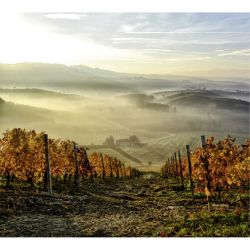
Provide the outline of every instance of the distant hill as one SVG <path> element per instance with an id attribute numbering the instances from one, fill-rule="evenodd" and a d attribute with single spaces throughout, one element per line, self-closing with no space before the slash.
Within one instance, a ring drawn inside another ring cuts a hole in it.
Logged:
<path id="1" fill-rule="evenodd" d="M 86 90 L 105 89 L 112 89 L 116 90 L 121 88 L 123 89 L 127 88 L 124 86 L 119 86 L 115 80 L 110 78 L 104 78 L 102 73 L 99 77 L 97 73 L 95 73 L 99 71 L 91 68 L 87 71 L 86 68 L 81 68 L 82 70 L 78 69 L 80 68 L 69 67 L 65 65 L 57 64 L 28 63 L 27 63 L 20 63 L 16 64 L 0 64 L 0 85 L 4 88 L 16 87 L 17 88 L 44 88 L 52 90 L 62 91 L 66 91 L 70 93 L 74 92 Z"/>
<path id="2" fill-rule="evenodd" d="M 85 146 L 88 150 L 88 152 L 89 154 L 95 152 L 100 152 L 104 154 L 108 154 L 113 157 L 116 157 L 120 159 L 127 164 L 135 165 L 139 165 L 143 163 L 135 157 L 137 156 L 133 156 L 129 154 L 125 151 L 120 148 L 115 146 L 103 145 L 85 145 Z"/>
<path id="3" fill-rule="evenodd" d="M 81 100 L 83 99 L 83 96 L 78 95 L 74 94 L 68 94 L 59 92 L 51 91 L 43 89 L 35 88 L 0 88 L 0 97 L 2 93 L 3 94 L 17 95 L 29 98 L 62 98 L 76 100 L 76 99 Z"/>
<path id="4" fill-rule="evenodd" d="M 131 94 L 127 95 L 124 95 L 120 97 L 127 99 L 129 101 L 134 104 L 138 107 L 142 109 L 145 109 L 157 111 L 168 111 L 169 109 L 169 105 L 160 103 L 158 103 L 155 99 L 153 95 L 139 94 Z"/>
<path id="5" fill-rule="evenodd" d="M 164 92 L 161 94 L 162 100 L 164 100 L 168 105 L 173 106 L 178 106 L 194 108 L 200 109 L 209 107 L 213 107 L 216 109 L 223 109 L 231 111 L 245 112 L 249 112 L 250 105 L 248 101 L 240 100 L 234 98 L 237 97 L 237 92 L 232 93 L 232 92 L 223 91 L 219 91 L 215 90 L 215 91 L 202 90 L 198 91 L 192 90 L 185 90 L 187 91 Z M 157 92 L 157 96 L 161 95 Z M 247 93 L 244 94 L 247 95 Z M 249 92 L 248 95 L 249 97 Z"/>
<path id="6" fill-rule="evenodd" d="M 206 135 L 206 137 L 214 136 L 216 141 L 224 139 L 229 134 L 225 132 L 203 131 L 197 131 L 195 132 L 183 132 L 173 133 L 161 138 L 155 138 L 146 142 L 145 147 L 135 148 L 128 147 L 124 149 L 124 150 L 131 155 L 136 157 L 140 160 L 146 165 L 150 161 L 155 165 L 164 164 L 166 159 L 171 156 L 172 152 L 175 150 L 180 149 L 182 155 L 186 155 L 186 145 L 189 144 L 192 150 L 197 147 L 201 146 L 201 142 L 200 137 L 202 135 Z M 250 137 L 246 134 L 242 134 L 233 132 L 235 133 L 230 133 L 231 136 L 236 138 L 236 144 L 243 144 Z"/>
<path id="7" fill-rule="evenodd" d="M 88 98 L 84 97 L 80 95 L 72 94 L 67 94 L 59 92 L 51 91 L 40 89 L 35 88 L 27 89 L 29 88 L 13 89 L 0 89 L 0 97 L 7 101 L 14 102 L 17 104 L 22 104 L 35 107 L 44 109 L 45 108 L 55 110 L 61 110 L 65 111 L 70 110 L 74 110 L 74 108 L 79 108 L 84 105 L 84 103 Z"/>
<path id="8" fill-rule="evenodd" d="M 7 102 L 0 98 L 0 121 L 5 124 L 12 123 L 18 124 L 35 123 L 52 122 L 53 124 L 53 119 L 51 118 L 52 112 L 48 110 L 44 109 L 36 108 L 24 105 L 16 104 L 15 104 L 11 102 Z"/>
<path id="9" fill-rule="evenodd" d="M 120 73 L 107 70 L 79 65 L 73 66 L 68 66 L 60 64 L 32 63 L 20 63 L 16 64 L 0 64 L 0 85 L 4 88 L 14 87 L 21 88 L 43 88 L 62 91 L 71 91 L 71 93 L 75 93 L 78 91 L 101 91 L 102 94 L 105 91 L 113 93 L 114 92 L 138 92 L 162 90 L 170 88 L 174 89 L 183 88 L 202 88 L 204 87 L 218 89 L 242 89 L 247 90 L 250 86 L 248 82 L 243 82 L 235 80 L 229 81 L 214 81 L 206 79 L 192 77 L 178 76 L 151 75 Z"/>
<path id="10" fill-rule="evenodd" d="M 215 108 L 220 109 L 234 110 L 235 111 L 248 112 L 249 110 L 249 102 L 245 101 L 227 98 L 224 98 L 224 97 L 212 92 L 205 91 L 203 92 L 196 92 L 179 94 L 169 97 L 173 100 L 169 102 L 169 103 L 173 105 L 180 105 L 184 106 L 195 107 L 200 106 L 198 107 L 204 106 L 208 107 L 210 105 L 215 105 Z"/>
<path id="11" fill-rule="evenodd" d="M 181 91 L 167 91 L 157 92 L 149 95 L 143 94 L 133 94 L 124 96 L 122 97 L 132 101 L 136 107 L 142 109 L 142 107 L 146 110 L 147 114 L 154 114 L 154 119 L 152 115 L 151 123 L 148 123 L 152 131 L 160 131 L 162 130 L 171 131 L 175 133 L 184 131 L 189 132 L 203 130 L 203 131 L 218 132 L 224 132 L 226 131 L 248 133 L 249 131 L 249 119 L 250 103 L 247 101 L 230 98 L 224 93 L 228 92 L 220 92 L 204 90 L 183 90 Z M 169 108 L 164 110 L 157 107 L 157 104 Z"/>

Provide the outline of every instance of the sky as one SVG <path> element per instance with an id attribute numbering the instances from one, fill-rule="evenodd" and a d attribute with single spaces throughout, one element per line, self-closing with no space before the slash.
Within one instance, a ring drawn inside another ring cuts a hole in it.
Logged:
<path id="1" fill-rule="evenodd" d="M 122 72 L 148 74 L 183 75 L 209 77 L 235 77 L 250 78 L 250 13 L 117 13 L 50 13 L 1 13 L 0 20 L 0 63 L 38 62 L 49 63 L 57 63 L 71 65 L 79 64 Z"/>

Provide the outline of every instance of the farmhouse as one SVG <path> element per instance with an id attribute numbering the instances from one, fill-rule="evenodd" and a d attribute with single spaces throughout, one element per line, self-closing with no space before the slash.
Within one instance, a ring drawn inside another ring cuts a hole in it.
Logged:
<path id="1" fill-rule="evenodd" d="M 140 142 L 137 136 L 133 135 L 134 136 L 131 136 L 127 139 L 118 139 L 116 142 L 116 146 L 131 147 L 136 147 L 144 145 L 141 143 Z"/>

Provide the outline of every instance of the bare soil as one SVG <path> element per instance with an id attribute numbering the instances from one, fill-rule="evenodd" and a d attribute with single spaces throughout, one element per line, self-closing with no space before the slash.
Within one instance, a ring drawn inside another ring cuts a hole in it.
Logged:
<path id="1" fill-rule="evenodd" d="M 164 236 L 176 236 L 174 230 L 168 235 L 163 233 L 166 227 L 172 227 L 178 222 L 182 223 L 189 214 L 208 209 L 205 199 L 192 199 L 189 191 L 181 192 L 173 191 L 173 183 L 169 180 L 164 180 L 149 174 L 138 178 L 132 179 L 107 181 L 97 180 L 93 183 L 86 181 L 82 185 L 79 191 L 71 183 L 66 187 L 61 183 L 55 185 L 54 195 L 50 196 L 40 190 L 25 190 L 21 188 L 16 188 L 13 190 L 6 190 L 2 188 L 0 191 L 0 237 L 119 237 L 141 237 Z M 247 211 L 249 204 L 222 203 L 213 206 L 213 209 L 230 213 L 238 206 L 245 206 Z M 187 233 L 183 236 L 192 236 L 192 234 Z"/>

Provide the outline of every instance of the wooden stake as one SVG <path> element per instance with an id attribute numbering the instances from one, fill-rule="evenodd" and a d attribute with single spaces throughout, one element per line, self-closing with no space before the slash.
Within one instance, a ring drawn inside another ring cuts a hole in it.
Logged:
<path id="1" fill-rule="evenodd" d="M 180 172 L 182 185 L 182 186 L 184 190 L 184 181 L 182 168 L 182 164 L 180 150 L 178 150 L 178 155 L 180 168 Z"/>
<path id="2" fill-rule="evenodd" d="M 172 166 L 173 174 L 176 180 L 177 177 L 175 164 L 174 160 L 174 156 L 171 157 Z"/>
<path id="3" fill-rule="evenodd" d="M 102 179 L 105 179 L 105 175 L 106 176 L 104 163 L 102 154 L 100 153 L 99 155 L 101 159 L 102 169 Z"/>
<path id="4" fill-rule="evenodd" d="M 125 164 L 124 163 L 122 165 L 123 175 L 124 179 L 126 177 Z"/>
<path id="5" fill-rule="evenodd" d="M 119 176 L 119 168 L 117 160 L 117 158 L 115 158 L 115 163 L 116 173 L 116 177 L 118 180 Z"/>
<path id="6" fill-rule="evenodd" d="M 190 155 L 190 149 L 189 145 L 186 145 L 187 153 L 188 161 L 189 175 L 190 183 L 190 187 L 192 195 L 193 199 L 194 197 L 193 183 L 192 176 L 192 169 Z"/>
<path id="7" fill-rule="evenodd" d="M 52 195 L 52 186 L 51 173 L 50 162 L 49 155 L 48 134 L 44 134 L 45 151 L 46 168 L 46 173 L 45 171 L 46 177 L 46 185 L 48 189 L 48 194 Z"/>
<path id="8" fill-rule="evenodd" d="M 86 167 L 90 172 L 91 175 L 90 176 L 92 184 L 94 182 L 93 178 L 93 174 L 92 169 L 90 165 L 87 153 L 85 148 L 83 148 L 84 153 L 85 157 L 85 163 Z"/>
<path id="9" fill-rule="evenodd" d="M 109 160 L 110 172 L 110 176 L 112 180 L 113 178 L 113 174 L 112 163 L 112 159 L 109 155 Z"/>
<path id="10" fill-rule="evenodd" d="M 122 178 L 122 172 L 121 165 L 121 161 L 119 159 L 118 164 L 118 172 L 121 178 Z"/>
<path id="11" fill-rule="evenodd" d="M 178 178 L 178 173 L 179 175 L 178 170 L 178 165 L 177 161 L 176 152 L 174 154 L 174 161 L 176 169 L 176 178 Z"/>
<path id="12" fill-rule="evenodd" d="M 80 178 L 79 167 L 77 157 L 77 147 L 75 142 L 73 142 L 74 153 L 74 157 L 75 167 L 76 168 L 75 173 L 75 178 L 78 189 L 80 186 Z"/>
<path id="13" fill-rule="evenodd" d="M 172 162 L 172 155 L 170 158 L 170 168 L 171 178 L 173 175 Z"/>
<path id="14" fill-rule="evenodd" d="M 205 170 L 205 174 L 206 184 L 205 184 L 207 189 L 210 193 L 211 195 L 211 182 L 210 184 L 211 177 L 209 173 L 209 165 L 207 151 L 206 153 L 207 147 L 205 137 L 205 135 L 202 135 L 201 138 L 202 146 L 205 152 L 205 156 L 203 157 L 203 161 Z M 210 198 L 211 197 L 207 196 L 208 205 L 208 209 L 210 212 Z"/>
<path id="15" fill-rule="evenodd" d="M 167 164 L 168 162 L 168 167 L 167 167 L 169 178 L 171 175 L 170 166 L 170 162 L 168 157 Z"/>
<path id="16" fill-rule="evenodd" d="M 205 150 L 206 148 L 206 144 L 205 135 L 201 135 L 201 138 L 202 146 Z"/>

